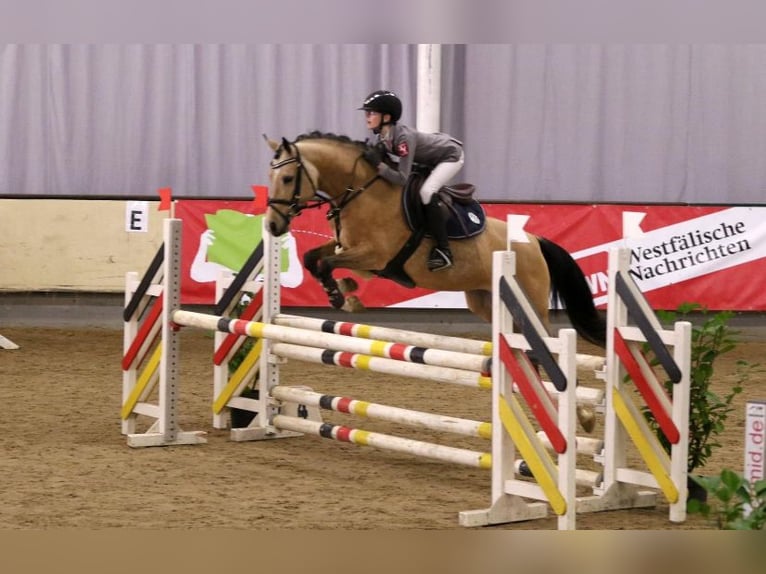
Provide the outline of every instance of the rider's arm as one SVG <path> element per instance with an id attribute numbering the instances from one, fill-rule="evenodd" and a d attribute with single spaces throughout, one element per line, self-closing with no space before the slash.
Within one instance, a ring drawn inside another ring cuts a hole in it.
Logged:
<path id="1" fill-rule="evenodd" d="M 392 144 L 392 151 L 394 155 L 398 156 L 399 161 L 395 168 L 385 162 L 381 162 L 378 167 L 378 171 L 381 176 L 392 183 L 399 185 L 404 185 L 408 178 L 412 169 L 416 143 L 415 133 L 408 130 L 403 133 L 395 134 Z"/>

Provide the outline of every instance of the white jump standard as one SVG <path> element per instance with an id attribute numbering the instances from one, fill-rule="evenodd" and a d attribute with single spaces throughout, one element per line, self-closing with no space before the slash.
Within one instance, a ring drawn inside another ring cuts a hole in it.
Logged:
<path id="1" fill-rule="evenodd" d="M 0 349 L 13 350 L 19 349 L 19 345 L 7 338 L 0 334 Z"/>
<path id="2" fill-rule="evenodd" d="M 123 316 L 125 321 L 124 338 L 122 407 L 121 411 L 122 431 L 128 438 L 128 445 L 132 447 L 160 446 L 204 443 L 206 433 L 202 431 L 185 432 L 179 427 L 177 414 L 178 376 L 177 369 L 169 367 L 180 362 L 178 338 L 170 319 L 170 311 L 180 307 L 180 291 L 162 284 L 164 280 L 174 286 L 180 284 L 180 226 L 166 221 L 163 233 L 164 242 L 154 258 L 149 268 L 139 282 L 137 273 L 126 273 L 125 309 Z M 152 421 L 144 432 L 138 432 L 138 417 Z M 156 402 L 149 401 L 156 389 Z"/>

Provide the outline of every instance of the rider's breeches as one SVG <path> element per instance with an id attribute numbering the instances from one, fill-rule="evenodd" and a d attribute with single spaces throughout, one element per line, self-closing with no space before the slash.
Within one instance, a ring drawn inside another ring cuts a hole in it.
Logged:
<path id="1" fill-rule="evenodd" d="M 464 161 L 464 153 L 461 152 L 460 158 L 454 162 L 444 162 L 435 166 L 430 174 L 421 187 L 420 192 L 420 196 L 423 204 L 428 204 L 435 193 L 442 187 L 450 182 L 455 175 L 459 172 L 463 165 Z"/>

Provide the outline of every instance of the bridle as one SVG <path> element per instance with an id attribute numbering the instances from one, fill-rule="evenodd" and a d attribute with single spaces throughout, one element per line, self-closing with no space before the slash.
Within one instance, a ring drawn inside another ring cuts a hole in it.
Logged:
<path id="1" fill-rule="evenodd" d="M 354 199 L 373 184 L 381 176 L 376 174 L 361 186 L 354 188 L 353 183 L 357 164 L 363 156 L 362 154 L 355 160 L 351 175 L 352 184 L 346 187 L 343 193 L 335 198 L 331 198 L 319 190 L 301 159 L 300 151 L 296 145 L 291 145 L 295 152 L 294 156 L 278 161 L 274 159 L 270 165 L 271 170 L 275 170 L 295 162 L 297 167 L 293 190 L 290 199 L 282 199 L 268 198 L 267 207 L 282 206 L 287 206 L 287 211 L 283 213 L 280 209 L 273 209 L 282 219 L 285 225 L 289 225 L 292 219 L 306 209 L 318 208 L 325 204 L 329 204 L 333 207 L 327 211 L 327 219 L 334 221 L 338 236 L 340 231 L 340 212 Z M 300 197 L 302 178 L 304 174 L 310 183 L 314 194 L 309 200 L 301 202 Z M 289 149 L 290 145 L 285 139 L 283 144 L 277 151 L 276 157 L 278 157 L 282 149 Z"/>
<path id="2" fill-rule="evenodd" d="M 300 152 L 297 146 L 293 146 L 295 152 L 294 156 L 280 161 L 272 160 L 269 167 L 273 170 L 279 169 L 284 166 L 292 163 L 296 163 L 297 167 L 292 196 L 290 199 L 282 199 L 268 198 L 267 203 L 267 207 L 282 206 L 287 206 L 288 210 L 284 213 L 279 209 L 273 209 L 283 220 L 285 225 L 289 225 L 292 219 L 306 209 L 313 208 L 317 208 L 324 204 L 330 202 L 329 198 L 320 196 L 316 183 L 312 179 L 310 174 L 301 160 Z M 300 194 L 302 179 L 304 174 L 311 185 L 313 192 L 312 198 L 305 202 L 300 202 Z M 282 149 L 289 149 L 289 142 L 285 142 L 277 151 L 276 157 L 278 157 Z"/>

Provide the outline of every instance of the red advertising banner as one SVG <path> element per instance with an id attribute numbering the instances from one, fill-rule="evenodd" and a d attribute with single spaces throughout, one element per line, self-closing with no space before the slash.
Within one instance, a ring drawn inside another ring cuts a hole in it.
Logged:
<path id="1" fill-rule="evenodd" d="M 712 310 L 726 309 L 748 311 L 766 311 L 766 264 L 766 207 L 713 207 L 617 205 L 483 204 L 488 215 L 503 219 L 509 214 L 529 215 L 525 230 L 546 237 L 566 248 L 579 263 L 590 285 L 597 305 L 605 306 L 608 251 L 615 246 L 631 248 L 631 273 L 654 309 L 674 309 L 683 302 L 696 302 Z M 215 279 L 222 269 L 237 271 L 260 240 L 263 207 L 252 201 L 182 200 L 176 203 L 175 215 L 184 221 L 182 263 L 182 300 L 188 304 L 213 304 Z M 332 231 L 323 210 L 307 210 L 293 220 L 289 234 L 282 239 L 282 304 L 286 307 L 327 307 L 328 303 L 324 292 L 302 267 L 302 256 L 305 251 L 332 239 Z M 462 293 L 434 292 L 423 289 L 407 289 L 391 281 L 377 278 L 365 280 L 350 272 L 338 270 L 335 277 L 354 276 L 361 285 L 357 294 L 367 307 L 418 308 L 466 308 Z M 623 216 L 627 212 L 635 228 L 628 239 L 623 239 Z"/>

